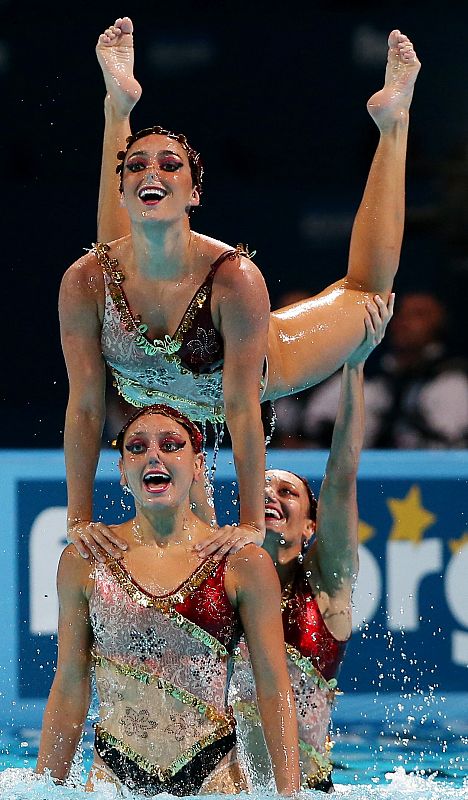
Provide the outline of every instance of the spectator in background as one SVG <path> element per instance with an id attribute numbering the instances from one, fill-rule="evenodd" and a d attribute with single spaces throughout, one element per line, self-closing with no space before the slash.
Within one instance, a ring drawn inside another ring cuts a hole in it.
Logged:
<path id="1" fill-rule="evenodd" d="M 382 357 L 375 375 L 365 380 L 366 428 L 364 447 L 371 448 L 428 449 L 463 448 L 468 446 L 468 360 L 454 356 L 445 346 L 446 320 L 446 308 L 436 296 L 429 292 L 418 291 L 406 294 L 399 302 L 389 329 L 390 348 Z M 334 375 L 325 383 L 311 392 L 302 416 L 302 428 L 296 428 L 309 446 L 329 447 L 338 403 L 340 383 L 340 375 Z"/>

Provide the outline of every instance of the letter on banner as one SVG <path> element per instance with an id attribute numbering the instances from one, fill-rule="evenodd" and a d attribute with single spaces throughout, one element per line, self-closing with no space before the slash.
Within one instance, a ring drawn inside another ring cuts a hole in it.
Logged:
<path id="1" fill-rule="evenodd" d="M 442 554 L 442 540 L 435 538 L 425 540 L 415 543 L 411 541 L 388 541 L 387 546 L 387 615 L 390 630 L 398 630 L 403 627 L 407 630 L 416 630 L 419 626 L 419 587 L 423 578 L 431 574 L 441 572 L 443 567 Z"/>
<path id="2" fill-rule="evenodd" d="M 358 629 L 365 621 L 370 622 L 375 615 L 380 605 L 382 590 L 382 583 L 379 564 L 376 559 L 367 547 L 360 545 L 358 550 L 359 558 L 359 573 L 352 599 L 353 609 L 353 630 Z"/>
<path id="3" fill-rule="evenodd" d="M 51 634 L 57 632 L 58 604 L 56 585 L 56 575 L 60 556 L 66 543 L 67 507 L 51 507 L 41 512 L 36 518 L 31 528 L 29 549 L 30 565 L 30 596 L 29 600 L 30 610 L 30 631 L 34 634 Z"/>
<path id="4" fill-rule="evenodd" d="M 456 621 L 468 629 L 468 545 L 464 544 L 460 549 L 456 549 L 447 567 L 445 575 L 445 591 L 447 602 Z M 463 666 L 468 666 L 468 631 L 453 631 L 452 636 L 452 661 Z"/>

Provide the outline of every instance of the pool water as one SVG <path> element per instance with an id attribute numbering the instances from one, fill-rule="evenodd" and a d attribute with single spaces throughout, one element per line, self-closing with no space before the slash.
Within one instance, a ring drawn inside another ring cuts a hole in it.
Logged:
<path id="1" fill-rule="evenodd" d="M 455 710 L 455 703 L 451 718 L 446 712 L 441 719 L 428 719 L 406 715 L 404 721 L 399 716 L 385 725 L 373 718 L 368 709 L 361 711 L 360 719 L 352 719 L 356 714 L 352 711 L 335 722 L 333 757 L 337 800 L 364 800 L 376 798 L 391 800 L 468 800 L 468 727 L 466 718 Z M 0 765 L 0 800 L 60 800 L 64 798 L 88 798 L 92 796 L 102 800 L 117 797 L 114 788 L 106 785 L 91 795 L 80 789 L 68 787 L 58 787 L 43 779 L 39 780 L 31 775 L 37 755 L 40 730 L 25 727 L 11 730 L 1 738 Z M 83 744 L 83 770 L 87 771 L 92 760 L 92 730 L 88 727 Z M 308 791 L 311 800 L 325 795 Z M 259 798 L 263 795 L 257 792 L 249 798 Z M 134 797 L 131 793 L 125 793 L 126 798 Z"/>

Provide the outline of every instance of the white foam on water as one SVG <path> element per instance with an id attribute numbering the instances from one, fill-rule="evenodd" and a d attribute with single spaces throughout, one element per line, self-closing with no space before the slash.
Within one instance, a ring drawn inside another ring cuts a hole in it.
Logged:
<path id="1" fill-rule="evenodd" d="M 385 774 L 386 784 L 380 782 L 366 785 L 336 785 L 336 800 L 402 800 L 468 800 L 468 780 L 460 787 L 445 781 L 437 781 L 434 776 L 428 777 L 415 774 L 406 774 L 403 767 L 397 767 L 394 772 Z M 100 782 L 98 790 L 86 793 L 82 787 L 57 786 L 48 776 L 38 776 L 30 769 L 9 768 L 0 773 L 0 800 L 91 800 L 116 800 L 123 797 L 129 800 L 141 800 L 142 795 L 135 795 L 124 789 L 121 794 L 113 785 Z M 211 795 L 212 800 L 238 800 L 242 798 L 252 800 L 260 800 L 273 797 L 264 793 L 255 792 L 249 795 Z M 318 800 L 325 795 L 314 791 L 308 791 L 298 794 L 298 800 Z M 165 793 L 154 796 L 159 800 L 174 797 Z"/>

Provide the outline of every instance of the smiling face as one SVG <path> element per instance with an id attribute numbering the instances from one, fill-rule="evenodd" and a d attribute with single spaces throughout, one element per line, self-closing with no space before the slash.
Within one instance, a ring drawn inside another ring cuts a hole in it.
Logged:
<path id="1" fill-rule="evenodd" d="M 126 430 L 123 443 L 123 455 L 119 463 L 121 474 L 121 483 L 127 485 L 134 497 L 137 508 L 160 510 L 178 509 L 183 503 L 188 503 L 189 492 L 193 482 L 199 479 L 203 470 L 203 458 L 201 454 L 195 454 L 187 430 L 174 420 L 161 414 L 141 414 Z"/>
<path id="2" fill-rule="evenodd" d="M 302 480 L 297 476 L 287 471 L 279 470 L 270 470 L 266 472 L 265 495 L 265 520 L 267 531 L 267 535 L 270 545 L 278 546 L 287 551 L 292 558 L 300 554 L 304 539 L 309 539 L 315 528 L 315 522 L 310 519 L 310 503 L 306 488 Z M 284 545 L 279 545 L 280 539 L 284 541 Z"/>
<path id="3" fill-rule="evenodd" d="M 159 221 L 169 221 L 185 215 L 193 207 L 199 205 L 200 199 L 198 190 L 194 186 L 189 161 L 184 147 L 178 142 L 164 135 L 151 134 L 136 141 L 129 149 L 123 165 L 123 194 L 125 205 L 132 219 L 153 219 Z"/>

